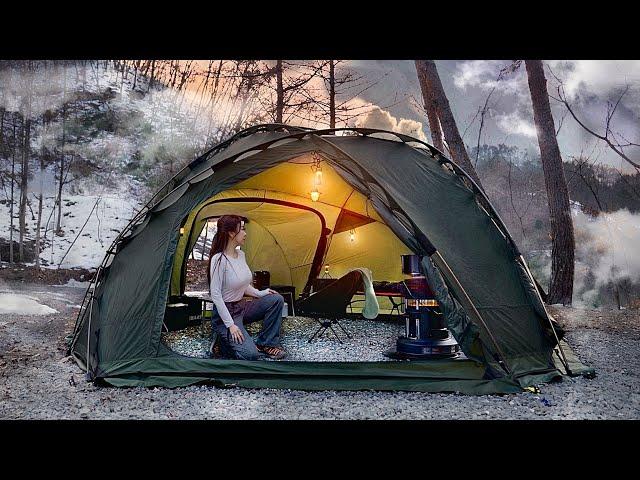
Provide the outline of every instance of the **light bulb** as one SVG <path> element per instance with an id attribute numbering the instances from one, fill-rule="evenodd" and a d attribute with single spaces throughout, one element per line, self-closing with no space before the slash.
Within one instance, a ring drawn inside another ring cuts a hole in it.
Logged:
<path id="1" fill-rule="evenodd" d="M 314 178 L 314 185 L 318 186 L 322 185 L 322 177 L 323 179 L 322 171 L 323 170 L 320 169 L 316 170 Z"/>
<path id="2" fill-rule="evenodd" d="M 182 226 L 180 229 L 180 234 L 181 236 L 185 234 L 184 233 L 185 230 Z"/>
<path id="3" fill-rule="evenodd" d="M 310 193 L 312 201 L 316 202 L 319 199 L 320 193 L 315 187 Z"/>
<path id="4" fill-rule="evenodd" d="M 355 238 L 355 232 L 354 230 L 350 230 L 350 241 L 353 242 L 354 242 Z"/>

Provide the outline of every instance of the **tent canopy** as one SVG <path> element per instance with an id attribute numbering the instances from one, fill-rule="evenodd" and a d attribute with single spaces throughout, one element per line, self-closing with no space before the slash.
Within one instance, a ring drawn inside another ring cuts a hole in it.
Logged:
<path id="1" fill-rule="evenodd" d="M 480 393 L 517 391 L 529 385 L 563 375 L 592 372 L 579 363 L 566 344 L 560 343 L 529 271 L 509 233 L 486 198 L 465 173 L 433 147 L 401 134 L 367 129 L 310 130 L 282 125 L 260 125 L 243 131 L 197 158 L 162 188 L 113 243 L 88 290 L 75 326 L 70 351 L 92 378 L 116 385 L 185 385 L 205 381 L 221 384 L 311 389 L 323 388 L 437 391 Z M 423 362 L 351 362 L 324 364 L 320 362 L 256 362 L 186 358 L 169 350 L 159 339 L 168 295 L 184 289 L 183 264 L 207 218 L 226 213 L 242 214 L 248 218 L 247 257 L 253 270 L 271 270 L 273 282 L 294 284 L 300 292 L 318 275 L 323 264 L 329 264 L 334 278 L 354 267 L 370 267 L 376 280 L 401 280 L 399 255 L 411 252 L 424 256 L 422 266 L 439 300 L 449 327 L 468 359 Z M 308 159 L 321 159 L 323 178 L 318 202 L 310 200 L 313 176 Z"/>

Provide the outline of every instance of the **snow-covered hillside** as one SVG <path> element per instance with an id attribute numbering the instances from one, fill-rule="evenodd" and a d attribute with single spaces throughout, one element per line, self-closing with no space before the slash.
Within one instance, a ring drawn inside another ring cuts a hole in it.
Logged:
<path id="1" fill-rule="evenodd" d="M 41 231 L 44 242 L 40 258 L 44 268 L 96 268 L 113 240 L 157 188 L 205 148 L 211 124 L 206 115 L 194 116 L 191 105 L 172 90 L 159 87 L 148 90 L 143 77 L 125 76 L 111 65 L 90 62 L 84 69 L 76 64 L 53 69 L 49 67 L 26 74 L 24 70 L 0 70 L 0 107 L 5 109 L 3 126 L 6 139 L 12 134 L 11 125 L 17 123 L 20 129 L 26 115 L 32 118 L 30 159 L 25 239 L 33 243 L 37 224 L 38 194 L 44 195 Z M 5 172 L 10 172 L 13 159 L 15 167 L 13 241 L 18 242 L 18 214 L 20 190 L 21 147 L 0 149 L 0 161 Z M 3 179 L 0 195 L 0 242 L 5 244 L 1 261 L 6 264 L 8 257 L 7 247 L 10 236 L 10 177 L 7 173 Z M 57 219 L 56 201 L 61 153 L 65 152 L 65 168 L 74 167 L 66 174 L 62 197 L 61 235 L 54 235 Z M 47 159 L 45 170 L 41 171 L 39 156 Z M 32 101 L 29 110 L 24 109 L 25 97 Z M 18 260 L 17 243 L 14 243 L 14 258 Z M 41 120 L 44 116 L 51 119 L 47 124 Z M 63 111 L 67 118 L 63 130 Z"/>
<path id="2" fill-rule="evenodd" d="M 61 236 L 54 234 L 57 211 L 54 207 L 55 196 L 46 194 L 43 203 L 43 217 L 41 229 L 41 237 L 44 241 L 40 257 L 42 266 L 46 268 L 72 268 L 77 267 L 90 269 L 97 268 L 113 240 L 140 208 L 139 199 L 135 198 L 135 185 L 130 178 L 123 177 L 115 189 L 107 189 L 90 181 L 86 182 L 85 193 L 69 194 L 63 193 L 62 200 Z M 10 217 L 8 203 L 0 206 L 0 236 L 9 240 Z M 37 221 L 28 211 L 27 218 L 27 239 L 34 240 Z M 14 241 L 18 240 L 18 232 L 14 231 Z M 17 221 L 14 221 L 14 228 L 17 228 Z"/>

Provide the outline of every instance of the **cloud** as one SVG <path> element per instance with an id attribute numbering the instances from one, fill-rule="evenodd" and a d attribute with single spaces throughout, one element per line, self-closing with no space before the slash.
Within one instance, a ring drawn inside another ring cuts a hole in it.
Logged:
<path id="1" fill-rule="evenodd" d="M 459 89 L 465 89 L 470 86 L 473 87 L 482 87 L 486 88 L 490 78 L 495 80 L 497 73 L 502 67 L 503 62 L 497 61 L 475 60 L 462 62 L 457 65 L 457 72 L 453 75 L 454 83 Z"/>
<path id="2" fill-rule="evenodd" d="M 481 90 L 490 91 L 494 88 L 506 94 L 512 94 L 520 96 L 528 94 L 526 82 L 526 75 L 524 75 L 524 66 L 521 66 L 516 72 L 504 75 L 499 81 L 498 77 L 502 69 L 513 63 L 510 61 L 501 61 L 475 60 L 473 61 L 465 61 L 456 65 L 456 71 L 453 75 L 454 86 L 462 90 L 466 90 L 470 87 L 480 88 Z"/>
<path id="3" fill-rule="evenodd" d="M 506 133 L 511 134 L 521 135 L 532 138 L 537 138 L 536 129 L 532 122 L 521 117 L 518 111 L 514 111 L 510 113 L 499 114 L 494 117 L 497 126 Z"/>
<path id="4" fill-rule="evenodd" d="M 355 124 L 356 127 L 363 128 L 373 128 L 387 130 L 405 134 L 427 142 L 427 139 L 424 133 L 422 123 L 414 120 L 402 118 L 399 120 L 386 111 L 377 107 L 365 115 L 359 117 Z"/>
<path id="5" fill-rule="evenodd" d="M 570 99 L 574 100 L 580 97 L 589 97 L 595 95 L 602 98 L 607 98 L 611 95 L 617 93 L 628 84 L 630 85 L 630 93 L 634 96 L 640 95 L 640 61 L 633 60 L 592 60 L 558 61 L 547 61 L 548 65 L 555 74 L 562 79 L 565 86 L 565 92 Z"/>

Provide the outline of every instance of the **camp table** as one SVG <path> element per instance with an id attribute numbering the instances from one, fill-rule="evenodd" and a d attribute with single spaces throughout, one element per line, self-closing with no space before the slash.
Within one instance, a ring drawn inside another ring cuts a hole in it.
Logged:
<path id="1" fill-rule="evenodd" d="M 191 291 L 187 292 L 184 292 L 184 295 L 194 298 L 197 298 L 202 301 L 202 313 L 203 319 L 205 316 L 206 308 L 206 304 L 209 303 L 213 304 L 213 300 L 211 298 L 209 291 Z"/>

